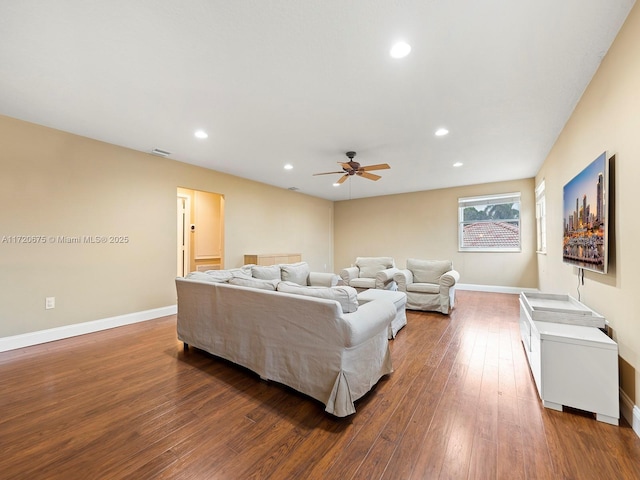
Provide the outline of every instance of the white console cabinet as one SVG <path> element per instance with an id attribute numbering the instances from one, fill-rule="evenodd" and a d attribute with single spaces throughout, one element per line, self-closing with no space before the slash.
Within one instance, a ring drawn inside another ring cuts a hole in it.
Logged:
<path id="1" fill-rule="evenodd" d="M 535 299 L 527 298 L 528 294 L 522 293 L 520 297 L 520 328 L 522 340 L 539 395 L 545 407 L 562 411 L 563 405 L 595 413 L 597 420 L 615 425 L 619 423 L 618 350 L 617 344 L 598 328 L 592 326 L 576 325 L 574 317 L 568 323 L 563 323 L 564 308 L 558 308 L 556 319 L 551 314 L 543 321 L 533 320 L 531 304 L 535 305 Z M 572 299 L 565 305 L 568 308 L 578 302 Z M 554 300 L 561 302 L 562 295 Z M 579 303 L 579 308 L 589 308 Z"/>

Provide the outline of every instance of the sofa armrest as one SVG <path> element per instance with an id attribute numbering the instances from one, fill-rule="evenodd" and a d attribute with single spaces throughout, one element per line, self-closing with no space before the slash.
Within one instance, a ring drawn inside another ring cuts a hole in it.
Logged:
<path id="1" fill-rule="evenodd" d="M 337 274 L 328 272 L 310 272 L 308 278 L 309 286 L 315 286 L 332 287 L 338 285 L 340 278 Z"/>
<path id="2" fill-rule="evenodd" d="M 345 330 L 345 336 L 344 341 L 347 348 L 359 345 L 383 331 L 386 338 L 390 323 L 396 317 L 396 307 L 391 301 L 384 299 L 378 299 L 368 302 L 358 307 L 357 311 L 350 313 L 343 314 Z"/>
<path id="3" fill-rule="evenodd" d="M 380 271 L 376 273 L 375 279 L 376 289 L 390 289 L 394 290 L 396 286 L 394 279 L 394 275 L 400 271 L 397 267 L 392 267 Z"/>
<path id="4" fill-rule="evenodd" d="M 454 270 L 450 270 L 442 275 L 440 279 L 440 286 L 448 288 L 453 287 L 459 280 L 460 276 L 458 272 Z"/>
<path id="5" fill-rule="evenodd" d="M 357 267 L 349 267 L 342 269 L 340 273 L 340 276 L 346 285 L 350 285 L 350 281 L 355 278 L 358 278 L 359 274 L 359 268 Z"/>
<path id="6" fill-rule="evenodd" d="M 406 269 L 402 269 L 394 274 L 394 280 L 396 281 L 399 291 L 406 293 L 406 286 L 413 283 L 413 274 L 410 270 Z"/>

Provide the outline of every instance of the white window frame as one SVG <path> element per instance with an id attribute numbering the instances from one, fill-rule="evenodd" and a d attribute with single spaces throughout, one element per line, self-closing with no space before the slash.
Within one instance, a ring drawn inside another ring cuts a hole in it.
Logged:
<path id="1" fill-rule="evenodd" d="M 544 178 L 535 190 L 536 204 L 536 221 L 537 241 L 536 252 L 542 254 L 547 254 L 547 239 L 546 210 L 545 186 L 545 182 Z"/>
<path id="2" fill-rule="evenodd" d="M 518 209 L 521 213 L 521 192 L 513 192 L 515 193 L 496 194 L 471 197 L 464 197 L 458 198 L 458 208 L 459 218 L 458 227 L 459 251 L 464 252 L 520 252 L 522 244 L 521 221 L 520 214 L 518 220 L 508 220 L 511 222 L 516 222 L 518 226 L 518 247 L 504 248 L 506 247 L 478 247 L 466 246 L 463 244 L 464 221 L 464 209 L 473 206 L 481 206 L 510 203 L 518 204 Z M 496 223 L 505 220 L 481 220 L 483 221 Z"/>

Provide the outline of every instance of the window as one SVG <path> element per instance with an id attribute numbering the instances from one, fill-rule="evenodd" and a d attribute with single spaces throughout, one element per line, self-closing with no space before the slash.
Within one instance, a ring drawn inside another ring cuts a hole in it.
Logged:
<path id="1" fill-rule="evenodd" d="M 506 194 L 459 198 L 459 251 L 492 251 L 509 252 L 520 251 L 521 247 L 520 222 L 520 192 Z"/>
<path id="2" fill-rule="evenodd" d="M 546 213 L 545 190 L 545 182 L 543 179 L 542 181 L 535 190 L 536 200 L 536 219 L 537 241 L 537 253 L 546 253 L 547 248 L 546 239 Z"/>

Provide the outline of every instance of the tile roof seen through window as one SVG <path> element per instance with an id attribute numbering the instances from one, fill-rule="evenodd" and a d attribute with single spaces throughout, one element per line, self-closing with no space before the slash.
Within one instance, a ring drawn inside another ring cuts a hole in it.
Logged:
<path id="1" fill-rule="evenodd" d="M 464 226 L 463 235 L 463 244 L 465 247 L 478 248 L 520 248 L 519 235 L 519 227 L 513 224 L 504 222 L 477 222 Z"/>

